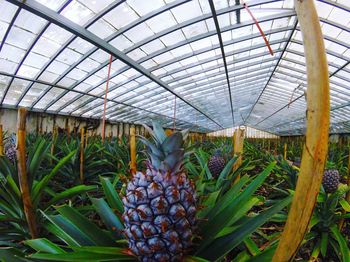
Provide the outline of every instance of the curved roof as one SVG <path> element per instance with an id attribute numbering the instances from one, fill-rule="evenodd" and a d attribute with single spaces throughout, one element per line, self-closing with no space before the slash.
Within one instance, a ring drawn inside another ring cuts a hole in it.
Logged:
<path id="1" fill-rule="evenodd" d="M 239 0 L 118 0 L 25 0 L 0 0 L 0 102 L 3 107 L 26 107 L 34 111 L 101 119 L 110 55 L 112 60 L 106 115 L 107 120 L 140 123 L 147 123 L 154 118 L 168 126 L 172 126 L 175 115 L 177 127 L 207 132 L 240 125 L 246 125 L 277 134 L 298 134 L 304 132 L 306 104 L 305 100 L 306 78 L 302 39 L 292 0 L 255 0 L 245 1 L 265 34 L 273 51 L 271 55 L 253 19 Z M 331 132 L 350 132 L 350 126 L 350 49 L 350 2 L 346 0 L 318 0 L 316 4 L 324 36 L 329 67 L 331 91 Z"/>

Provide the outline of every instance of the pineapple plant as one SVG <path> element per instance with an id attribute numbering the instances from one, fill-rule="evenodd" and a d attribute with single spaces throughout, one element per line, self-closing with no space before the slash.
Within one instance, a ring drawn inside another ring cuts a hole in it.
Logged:
<path id="1" fill-rule="evenodd" d="M 155 122 L 152 130 L 146 126 L 154 142 L 149 141 L 145 138 L 141 137 L 141 141 L 145 144 L 148 158 L 146 162 L 147 169 L 144 173 L 140 172 L 136 172 L 131 181 L 127 183 L 126 194 L 123 199 L 124 209 L 123 219 L 125 227 L 125 235 L 128 240 L 130 250 L 137 256 L 140 261 L 182 261 L 184 255 L 188 252 L 192 245 L 192 241 L 196 225 L 196 195 L 194 184 L 187 176 L 183 166 L 184 155 L 183 142 L 187 135 L 187 132 L 176 132 L 167 137 L 161 126 Z"/>
<path id="2" fill-rule="evenodd" d="M 220 174 L 226 165 L 226 163 L 225 159 L 222 155 L 220 151 L 221 150 L 216 150 L 213 156 L 211 156 L 208 162 L 208 168 L 210 172 L 215 178 L 219 177 Z"/>

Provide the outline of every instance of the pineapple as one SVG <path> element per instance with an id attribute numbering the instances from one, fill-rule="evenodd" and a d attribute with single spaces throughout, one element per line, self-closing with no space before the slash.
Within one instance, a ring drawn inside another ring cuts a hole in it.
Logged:
<path id="1" fill-rule="evenodd" d="M 216 150 L 214 154 L 209 160 L 208 164 L 208 168 L 210 172 L 215 178 L 219 177 L 220 174 L 224 168 L 226 164 L 225 158 L 224 158 L 219 150 Z"/>
<path id="2" fill-rule="evenodd" d="M 322 183 L 324 189 L 326 193 L 334 193 L 338 188 L 340 181 L 340 176 L 338 170 L 334 169 L 329 169 L 324 172 Z"/>
<path id="3" fill-rule="evenodd" d="M 140 261 L 182 261 L 184 256 L 190 249 L 196 225 L 196 196 L 194 184 L 187 176 L 183 168 L 184 150 L 182 147 L 187 132 L 176 132 L 167 137 L 161 126 L 155 122 L 153 125 L 153 131 L 147 127 L 155 143 L 153 143 L 142 137 L 140 139 L 146 146 L 146 151 L 149 159 L 146 163 L 147 169 L 144 173 L 138 172 L 134 175 L 132 179 L 127 185 L 125 198 L 123 198 L 124 210 L 123 217 L 125 228 L 125 234 L 129 244 L 129 247 L 133 254 L 137 256 Z"/>
<path id="4" fill-rule="evenodd" d="M 7 158 L 8 158 L 11 163 L 15 163 L 17 158 L 16 155 L 16 136 L 13 134 L 8 140 L 5 145 L 5 154 Z"/>

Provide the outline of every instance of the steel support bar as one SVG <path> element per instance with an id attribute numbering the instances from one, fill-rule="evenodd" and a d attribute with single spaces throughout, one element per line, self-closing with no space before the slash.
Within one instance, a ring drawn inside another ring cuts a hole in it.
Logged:
<path id="1" fill-rule="evenodd" d="M 173 121 L 173 118 L 168 116 L 145 109 L 131 105 L 122 102 L 118 102 L 114 100 L 108 99 L 107 100 L 108 102 L 112 102 L 116 104 L 131 108 L 137 110 L 146 112 L 152 114 L 156 115 L 163 118 L 169 118 L 169 121 Z M 0 71 L 0 75 L 8 77 L 11 77 L 27 81 L 41 84 L 46 85 L 51 85 L 48 82 L 40 80 L 34 80 L 29 78 L 16 75 Z M 92 97 L 96 99 L 100 99 L 101 98 L 97 96 L 92 94 L 87 94 L 81 91 L 75 90 L 71 91 L 80 94 L 84 94 L 84 95 Z M 69 88 L 58 85 L 55 85 L 56 88 L 64 90 L 69 90 Z M 16 109 L 17 107 L 18 106 L 14 106 L 2 105 L 3 108 L 9 108 Z M 195 124 L 185 121 L 186 120 L 177 119 L 177 121 L 179 121 L 195 126 Z M 33 109 L 30 111 L 39 112 L 44 112 L 43 110 Z M 60 113 L 62 115 L 68 115 L 70 114 Z M 54 112 L 46 111 L 49 113 L 56 113 Z"/>
<path id="2" fill-rule="evenodd" d="M 111 54 L 126 64 L 150 79 L 174 95 L 194 109 L 198 112 L 207 117 L 211 121 L 220 127 L 222 127 L 221 125 L 196 106 L 192 104 L 184 99 L 179 95 L 173 91 L 161 80 L 152 74 L 142 66 L 138 64 L 116 48 L 84 28 L 74 23 L 68 19 L 61 15 L 44 6 L 33 0 L 28 0 L 25 2 L 18 0 L 6 0 L 41 17 L 55 24 L 76 35 L 108 53 Z"/>
<path id="3" fill-rule="evenodd" d="M 290 40 L 286 43 L 284 48 L 280 56 L 279 55 L 279 59 L 274 68 L 265 86 L 262 90 L 252 107 L 244 121 L 244 125 L 246 123 L 255 107 L 269 83 L 273 76 L 276 70 L 277 69 L 280 62 L 283 57 L 283 56 L 286 51 L 290 41 L 292 39 L 293 35 L 298 23 L 298 20 L 296 20 L 294 24 L 294 27 L 290 34 L 289 39 Z"/>

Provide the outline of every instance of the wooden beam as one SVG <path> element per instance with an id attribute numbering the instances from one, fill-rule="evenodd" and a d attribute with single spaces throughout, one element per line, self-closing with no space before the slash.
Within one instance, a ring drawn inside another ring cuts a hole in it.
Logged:
<path id="1" fill-rule="evenodd" d="M 17 149 L 16 151 L 17 157 L 18 175 L 20 188 L 23 204 L 24 211 L 30 234 L 33 239 L 37 238 L 38 234 L 37 233 L 37 229 L 35 211 L 33 208 L 33 205 L 31 197 L 31 192 L 28 179 L 28 174 L 26 168 L 26 120 L 27 110 L 23 108 L 18 109 L 17 128 Z"/>
<path id="2" fill-rule="evenodd" d="M 330 101 L 328 67 L 322 32 L 314 1 L 310 0 L 294 0 L 295 6 L 303 38 L 307 72 L 307 125 L 305 145 L 304 145 L 300 172 L 293 200 L 281 238 L 272 260 L 274 262 L 280 262 L 291 261 L 294 257 L 303 240 L 309 224 L 316 202 L 317 196 L 319 192 L 322 180 L 328 147 L 328 141 L 330 118 Z"/>

